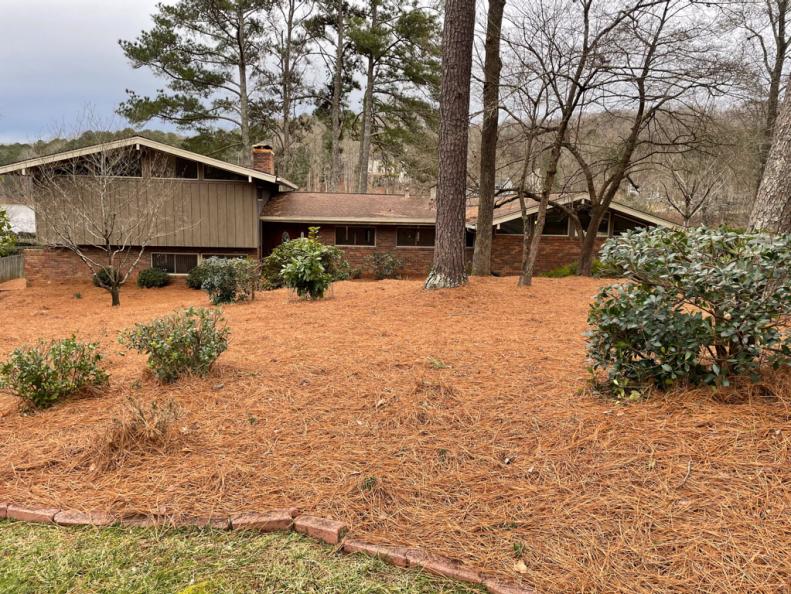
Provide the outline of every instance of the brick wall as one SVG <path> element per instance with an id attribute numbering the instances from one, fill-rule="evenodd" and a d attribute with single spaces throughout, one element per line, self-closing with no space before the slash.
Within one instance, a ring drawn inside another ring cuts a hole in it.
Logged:
<path id="1" fill-rule="evenodd" d="M 91 274 L 87 265 L 82 262 L 79 257 L 70 250 L 55 248 L 29 248 L 24 250 L 24 273 L 29 285 L 52 283 L 82 281 L 91 281 Z M 146 249 L 141 259 L 130 278 L 129 282 L 134 282 L 139 271 L 151 266 L 151 252 L 186 253 L 195 253 L 200 250 L 180 247 L 157 247 L 150 249 Z M 257 257 L 257 250 L 237 249 L 211 248 L 199 251 L 212 254 L 233 253 L 246 253 L 250 256 Z M 106 256 L 100 250 L 87 248 L 85 252 L 98 261 L 103 261 Z"/>
<path id="2" fill-rule="evenodd" d="M 576 262 L 580 254 L 580 245 L 578 240 L 570 237 L 563 237 L 543 236 L 539 245 L 539 252 L 536 263 L 536 273 L 542 273 L 570 263 Z M 492 246 L 492 271 L 504 274 L 518 274 L 521 268 L 522 250 L 522 235 L 508 235 L 494 234 Z M 601 238 L 596 240 L 596 251 L 600 248 L 606 238 Z"/>

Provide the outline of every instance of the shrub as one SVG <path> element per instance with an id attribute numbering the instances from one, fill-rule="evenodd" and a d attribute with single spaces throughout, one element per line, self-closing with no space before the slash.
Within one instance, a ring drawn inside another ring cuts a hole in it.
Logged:
<path id="1" fill-rule="evenodd" d="M 196 290 L 201 290 L 204 282 L 205 281 L 210 267 L 207 265 L 207 261 L 203 261 L 192 269 L 188 274 L 186 278 L 186 285 L 190 288 Z"/>
<path id="2" fill-rule="evenodd" d="M 0 207 L 0 257 L 3 257 L 13 255 L 17 253 L 17 235 L 13 232 L 8 214 L 6 210 Z"/>
<path id="3" fill-rule="evenodd" d="M 204 277 L 202 288 L 208 292 L 211 302 L 215 304 L 228 303 L 250 299 L 254 299 L 256 290 L 260 288 L 261 280 L 261 268 L 257 261 L 244 258 L 210 258 L 201 265 L 205 267 L 202 273 Z"/>
<path id="4" fill-rule="evenodd" d="M 577 275 L 578 263 L 574 262 L 557 267 L 542 274 L 540 276 L 552 278 L 562 278 Z M 605 265 L 600 259 L 594 259 L 592 263 L 592 276 L 601 278 L 619 276 L 611 267 Z"/>
<path id="5" fill-rule="evenodd" d="M 322 262 L 320 249 L 312 251 L 308 251 L 295 257 L 283 267 L 282 276 L 287 286 L 295 290 L 300 298 L 308 297 L 313 300 L 323 298 L 332 281 L 331 275 L 326 272 Z"/>
<path id="6" fill-rule="evenodd" d="M 73 337 L 46 344 L 40 341 L 36 346 L 19 348 L 13 351 L 8 360 L 0 366 L 0 385 L 8 388 L 35 408 L 46 408 L 71 395 L 89 389 L 93 389 L 106 385 L 109 377 L 100 365 L 102 358 L 97 343 L 80 343 Z"/>
<path id="7" fill-rule="evenodd" d="M 588 352 L 594 369 L 607 370 L 610 390 L 618 397 L 637 396 L 647 384 L 667 388 L 681 381 L 726 386 L 735 375 L 749 374 L 756 378 L 762 365 L 791 365 L 791 333 L 787 324 L 791 318 L 791 234 L 774 237 L 763 234 L 698 228 L 687 231 L 660 229 L 631 231 L 605 244 L 601 259 L 633 282 L 629 284 L 608 287 L 599 292 L 591 307 Z"/>
<path id="8" fill-rule="evenodd" d="M 114 277 L 115 278 L 120 274 L 118 270 L 111 267 L 104 267 L 93 274 L 92 279 L 93 285 L 97 287 L 104 288 L 112 286 Z"/>
<path id="9" fill-rule="evenodd" d="M 141 288 L 156 288 L 163 287 L 169 284 L 170 278 L 168 274 L 164 270 L 157 268 L 148 268 L 139 272 L 137 279 L 137 286 Z"/>
<path id="10" fill-rule="evenodd" d="M 138 324 L 133 328 L 123 332 L 119 338 L 121 344 L 148 355 L 148 366 L 159 380 L 165 383 L 173 382 L 187 372 L 205 376 L 221 353 L 227 350 L 229 331 L 219 310 L 212 310 L 191 307 L 154 320 L 147 324 Z"/>
<path id="11" fill-rule="evenodd" d="M 389 252 L 378 252 L 369 257 L 369 261 L 373 269 L 374 277 L 378 280 L 399 278 L 399 272 L 403 265 L 402 261 L 396 256 Z"/>
<path id="12" fill-rule="evenodd" d="M 318 252 L 324 271 L 331 276 L 331 282 L 351 279 L 352 271 L 341 249 L 335 246 L 328 246 L 321 243 L 318 238 L 318 227 L 311 227 L 307 238 L 302 238 L 286 241 L 274 249 L 272 253 L 263 260 L 262 267 L 263 278 L 267 289 L 275 289 L 287 286 L 282 272 L 284 267 L 297 257 Z"/>

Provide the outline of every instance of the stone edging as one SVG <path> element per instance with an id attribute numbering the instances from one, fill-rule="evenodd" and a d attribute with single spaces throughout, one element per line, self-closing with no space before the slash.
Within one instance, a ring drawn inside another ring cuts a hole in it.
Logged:
<path id="1" fill-rule="evenodd" d="M 347 538 L 348 526 L 341 522 L 325 518 L 303 514 L 296 508 L 273 510 L 265 513 L 255 512 L 236 513 L 225 516 L 160 516 L 140 514 L 115 515 L 103 512 L 84 512 L 51 508 L 35 508 L 17 504 L 0 502 L 0 519 L 10 519 L 19 521 L 54 524 L 62 526 L 88 526 L 101 527 L 115 525 L 126 527 L 151 527 L 162 526 L 180 528 L 186 527 L 211 528 L 226 530 L 252 530 L 262 532 L 289 531 L 293 530 L 330 545 L 335 545 L 345 553 L 357 553 L 376 557 L 395 566 L 417 568 L 439 576 L 484 586 L 490 594 L 536 594 L 534 589 L 511 582 L 503 581 L 463 565 L 458 561 L 429 553 L 421 549 L 368 543 L 357 539 Z"/>

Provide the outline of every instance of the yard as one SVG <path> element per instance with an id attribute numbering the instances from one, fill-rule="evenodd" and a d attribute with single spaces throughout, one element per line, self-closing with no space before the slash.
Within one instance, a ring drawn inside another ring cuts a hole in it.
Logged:
<path id="1" fill-rule="evenodd" d="M 161 386 L 145 373 L 144 358 L 123 352 L 115 337 L 119 330 L 186 305 L 207 303 L 205 294 L 178 286 L 155 290 L 123 289 L 120 308 L 110 308 L 108 294 L 94 287 L 54 285 L 0 293 L 0 355 L 37 339 L 69 336 L 102 342 L 112 385 L 103 396 L 70 401 L 34 415 L 19 414 L 15 398 L 0 393 L 0 500 L 83 508 L 177 514 L 270 509 L 292 505 L 349 523 L 352 535 L 374 542 L 420 546 L 536 587 L 541 592 L 779 592 L 791 581 L 791 376 L 778 374 L 765 384 L 739 386 L 717 395 L 705 389 L 658 396 L 644 403 L 620 405 L 590 393 L 585 358 L 586 306 L 602 281 L 581 278 L 537 279 L 534 287 L 518 291 L 512 278 L 491 278 L 452 291 L 424 292 L 419 281 L 337 282 L 330 300 L 300 303 L 283 290 L 261 294 L 254 302 L 223 307 L 232 332 L 231 345 L 209 377 Z M 129 395 L 145 401 L 173 398 L 184 410 L 178 448 L 132 455 L 115 470 L 98 471 L 86 456 Z"/>

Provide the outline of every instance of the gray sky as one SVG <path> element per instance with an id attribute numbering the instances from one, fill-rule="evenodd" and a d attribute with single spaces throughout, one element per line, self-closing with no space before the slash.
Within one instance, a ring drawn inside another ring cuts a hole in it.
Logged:
<path id="1" fill-rule="evenodd" d="M 149 71 L 131 69 L 117 43 L 118 38 L 132 39 L 143 29 L 150 27 L 150 16 L 158 0 L 0 0 L 0 142 L 27 141 L 50 136 L 57 130 L 73 131 L 88 106 L 102 122 L 112 119 L 114 110 L 125 97 L 125 89 L 130 88 L 142 93 L 152 93 L 160 84 Z M 123 126 L 124 120 L 116 116 L 116 123 Z M 152 122 L 152 127 L 164 127 L 156 122 Z"/>

